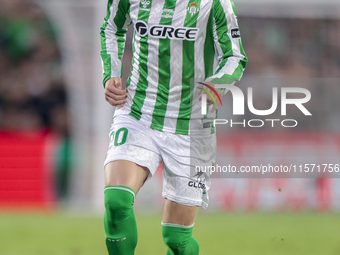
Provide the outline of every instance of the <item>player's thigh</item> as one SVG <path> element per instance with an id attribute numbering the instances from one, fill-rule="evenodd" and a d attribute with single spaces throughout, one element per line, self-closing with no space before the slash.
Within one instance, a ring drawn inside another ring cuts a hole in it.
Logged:
<path id="1" fill-rule="evenodd" d="M 116 115 L 110 130 L 110 144 L 104 164 L 105 168 L 105 182 L 106 186 L 111 185 L 120 185 L 130 187 L 137 193 L 145 181 L 147 177 L 151 178 L 161 163 L 161 157 L 158 151 L 158 148 L 149 133 L 149 129 L 143 125 L 137 120 L 135 118 L 128 115 Z"/>
<path id="2" fill-rule="evenodd" d="M 169 223 L 187 226 L 194 224 L 199 208 L 200 207 L 196 206 L 183 205 L 167 199 L 166 198 L 165 203 L 163 217 L 163 222 L 165 223 Z"/>
<path id="3" fill-rule="evenodd" d="M 111 186 L 120 185 L 128 187 L 134 190 L 137 195 L 139 190 L 143 185 L 149 174 L 148 168 L 139 165 L 133 162 L 126 160 L 116 160 L 108 163 L 105 167 L 105 186 Z"/>

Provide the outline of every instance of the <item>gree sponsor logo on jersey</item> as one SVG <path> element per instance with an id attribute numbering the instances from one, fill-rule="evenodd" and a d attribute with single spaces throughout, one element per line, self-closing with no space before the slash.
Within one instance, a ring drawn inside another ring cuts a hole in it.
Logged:
<path id="1" fill-rule="evenodd" d="M 143 21 L 137 21 L 135 24 L 135 30 L 138 35 L 142 37 L 149 35 L 150 37 L 159 38 L 165 39 L 165 38 L 181 40 L 195 41 L 197 38 L 199 30 L 198 28 L 190 27 L 175 27 L 167 25 L 153 25 L 149 26 Z"/>

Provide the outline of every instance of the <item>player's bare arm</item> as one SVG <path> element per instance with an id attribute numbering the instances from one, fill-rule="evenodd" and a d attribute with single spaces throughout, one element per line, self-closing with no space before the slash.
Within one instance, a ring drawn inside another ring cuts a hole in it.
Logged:
<path id="1" fill-rule="evenodd" d="M 127 94 L 126 90 L 122 88 L 122 85 L 121 78 L 116 77 L 109 79 L 105 84 L 105 100 L 113 106 L 124 106 L 122 105 L 126 102 L 126 98 Z"/>

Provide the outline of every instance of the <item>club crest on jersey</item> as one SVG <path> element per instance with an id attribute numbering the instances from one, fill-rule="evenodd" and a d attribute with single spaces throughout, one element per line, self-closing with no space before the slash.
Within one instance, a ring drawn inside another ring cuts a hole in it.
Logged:
<path id="1" fill-rule="evenodd" d="M 150 3 L 152 3 L 148 0 L 140 0 L 140 8 L 141 10 L 145 10 L 150 11 Z"/>
<path id="2" fill-rule="evenodd" d="M 199 12 L 200 8 L 199 10 L 198 5 L 196 2 L 192 2 L 192 4 L 191 2 L 187 8 L 186 8 L 187 10 L 191 15 L 192 16 L 198 12 Z"/>

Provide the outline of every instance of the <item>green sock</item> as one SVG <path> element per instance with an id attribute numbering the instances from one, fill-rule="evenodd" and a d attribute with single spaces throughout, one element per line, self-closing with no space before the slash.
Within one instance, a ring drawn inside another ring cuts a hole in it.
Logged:
<path id="1" fill-rule="evenodd" d="M 199 247 L 198 243 L 194 237 L 192 236 L 193 226 L 183 226 L 175 224 L 162 223 L 162 230 L 164 243 L 168 246 L 168 249 L 166 255 L 199 255 Z"/>
<path id="2" fill-rule="evenodd" d="M 109 255 L 133 255 L 135 248 L 137 244 L 137 227 L 133 209 L 135 194 L 133 190 L 127 187 L 123 186 L 107 186 L 104 191 L 105 199 L 105 204 L 104 225 L 106 240 L 106 244 Z"/>

